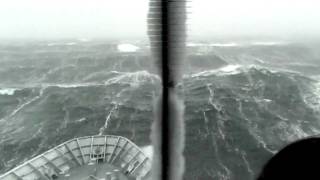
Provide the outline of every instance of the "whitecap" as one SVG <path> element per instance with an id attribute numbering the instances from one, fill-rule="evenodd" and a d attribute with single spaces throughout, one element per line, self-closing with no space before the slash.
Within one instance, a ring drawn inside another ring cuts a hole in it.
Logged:
<path id="1" fill-rule="evenodd" d="M 272 100 L 270 99 L 262 99 L 266 102 L 272 102 Z"/>
<path id="2" fill-rule="evenodd" d="M 135 52 L 140 49 L 140 48 L 132 44 L 118 44 L 117 47 L 118 51 L 123 52 Z"/>
<path id="3" fill-rule="evenodd" d="M 125 72 L 119 73 L 119 75 L 115 77 L 111 78 L 105 82 L 105 85 L 121 83 L 119 84 L 130 84 L 131 87 L 138 87 L 143 83 L 148 82 L 155 83 L 155 81 L 160 80 L 158 76 L 154 74 L 152 74 L 147 71 L 139 71 L 135 72 Z"/>
<path id="4" fill-rule="evenodd" d="M 65 89 L 70 88 L 86 87 L 98 86 L 102 86 L 105 84 L 95 83 L 78 83 L 66 84 L 60 83 L 62 84 L 49 83 L 45 83 L 47 84 L 42 84 L 43 87 L 52 87 L 67 88 Z"/>
<path id="5" fill-rule="evenodd" d="M 153 146 L 152 145 L 148 145 L 148 146 L 141 147 L 142 152 L 148 157 L 151 159 L 152 159 L 153 155 Z"/>
<path id="6" fill-rule="evenodd" d="M 82 118 L 81 118 L 75 121 L 78 122 L 82 122 L 88 120 L 84 117 Z"/>
<path id="7" fill-rule="evenodd" d="M 223 67 L 219 69 L 219 71 L 229 73 L 235 72 L 235 71 L 242 66 L 238 65 L 231 65 L 233 64 L 229 65 Z"/>
<path id="8" fill-rule="evenodd" d="M 233 47 L 241 45 L 233 42 L 230 43 L 213 43 L 209 44 L 209 46 L 224 47 Z"/>
<path id="9" fill-rule="evenodd" d="M 240 71 L 239 69 L 243 66 L 239 65 L 233 64 L 225 66 L 224 66 L 218 69 L 207 70 L 200 72 L 185 76 L 183 77 L 189 77 L 189 76 L 193 78 L 196 77 L 202 76 L 219 75 L 232 75 L 240 73 Z"/>
<path id="10" fill-rule="evenodd" d="M 311 87 L 311 92 L 303 94 L 303 99 L 305 103 L 315 111 L 318 112 L 320 112 L 320 82 L 318 82 Z"/>
<path id="11" fill-rule="evenodd" d="M 14 95 L 14 94 L 17 89 L 13 88 L 3 88 L 1 89 L 0 90 L 0 95 Z"/>

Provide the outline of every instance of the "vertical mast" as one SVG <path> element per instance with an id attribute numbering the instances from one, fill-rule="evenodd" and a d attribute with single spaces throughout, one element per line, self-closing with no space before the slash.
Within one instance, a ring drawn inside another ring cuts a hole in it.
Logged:
<path id="1" fill-rule="evenodd" d="M 153 179 L 159 180 L 162 179 L 178 180 L 182 179 L 184 167 L 184 159 L 182 155 L 184 146 L 184 133 L 183 110 L 183 104 L 182 99 L 178 94 L 177 84 L 181 83 L 182 75 L 181 68 L 182 62 L 185 58 L 186 26 L 186 0 L 149 0 L 148 27 L 148 32 L 150 43 L 151 52 L 156 65 L 159 69 L 158 73 L 162 80 L 162 97 L 158 100 L 156 109 L 160 111 L 156 114 L 155 121 L 153 124 L 152 139 L 154 147 L 153 172 Z"/>

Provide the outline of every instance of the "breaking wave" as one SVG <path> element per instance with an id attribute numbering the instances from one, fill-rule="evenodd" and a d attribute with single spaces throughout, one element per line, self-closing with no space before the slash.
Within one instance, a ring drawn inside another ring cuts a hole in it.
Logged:
<path id="1" fill-rule="evenodd" d="M 11 88 L 1 88 L 0 91 L 0 95 L 14 95 L 15 91 L 19 89 Z"/>

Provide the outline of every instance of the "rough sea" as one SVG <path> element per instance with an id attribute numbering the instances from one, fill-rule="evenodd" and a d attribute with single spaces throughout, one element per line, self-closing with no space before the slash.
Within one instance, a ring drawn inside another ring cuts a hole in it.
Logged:
<path id="1" fill-rule="evenodd" d="M 252 42 L 250 43 L 190 43 L 188 47 L 188 56 L 183 65 L 183 79 L 178 86 L 183 94 L 185 102 L 186 145 L 185 143 L 186 172 L 184 176 L 186 180 L 254 180 L 267 160 L 280 149 L 289 143 L 301 138 L 320 134 L 320 49 L 314 44 L 279 42 Z M 4 43 L 0 45 L 0 174 L 37 155 L 63 142 L 75 137 L 102 134 L 108 134 L 125 136 L 151 154 L 150 130 L 153 119 L 154 103 L 160 93 L 161 82 L 158 76 L 154 73 L 156 68 L 149 57 L 147 45 L 136 43 L 137 48 L 129 44 L 120 46 L 107 42 L 82 42 L 78 41 L 50 42 L 43 41 L 23 43 Z M 121 50 L 121 47 L 126 47 L 129 51 Z"/>

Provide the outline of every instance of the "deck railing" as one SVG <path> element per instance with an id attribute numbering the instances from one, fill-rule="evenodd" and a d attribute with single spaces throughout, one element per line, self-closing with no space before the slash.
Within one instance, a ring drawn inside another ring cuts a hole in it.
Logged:
<path id="1" fill-rule="evenodd" d="M 89 136 L 72 139 L 57 146 L 29 160 L 0 176 L 0 180 L 26 180 L 45 179 L 47 180 L 56 178 L 59 179 L 59 176 L 65 174 L 71 169 L 76 167 L 93 163 L 108 163 L 119 168 L 124 173 L 129 176 L 139 179 L 143 179 L 149 172 L 151 168 L 151 161 L 141 150 L 141 149 L 128 139 L 120 136 L 104 135 L 98 135 L 96 136 Z"/>

